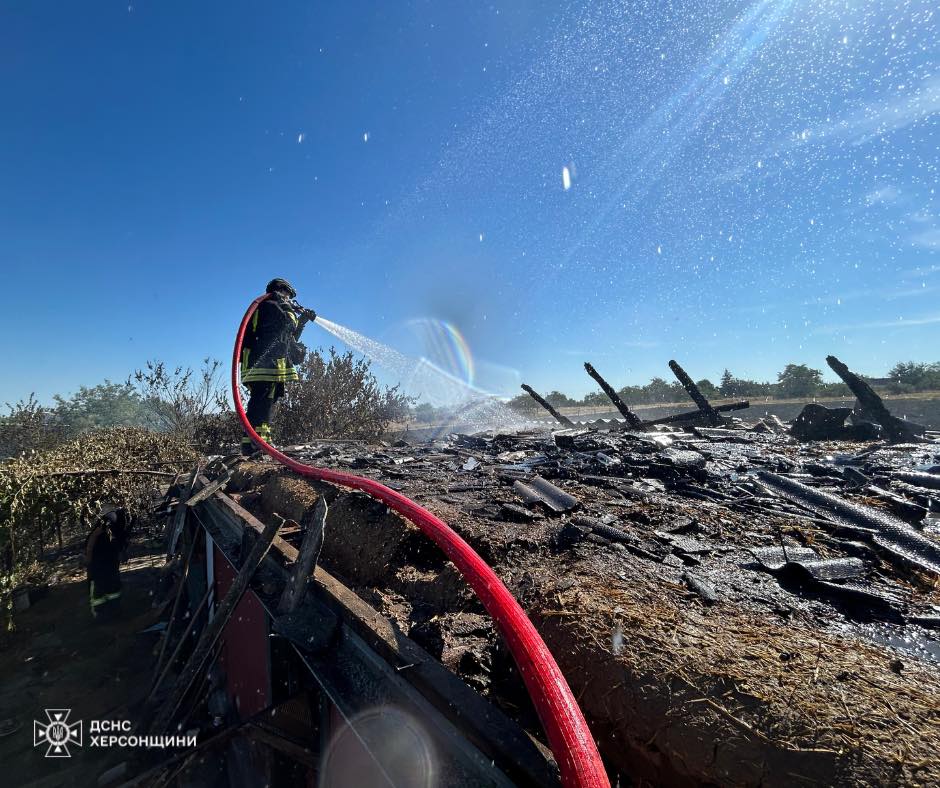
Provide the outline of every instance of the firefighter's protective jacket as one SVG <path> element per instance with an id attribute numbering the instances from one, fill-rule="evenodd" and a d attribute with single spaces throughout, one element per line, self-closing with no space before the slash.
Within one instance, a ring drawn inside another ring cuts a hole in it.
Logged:
<path id="1" fill-rule="evenodd" d="M 298 380 L 298 374 L 293 365 L 300 362 L 300 348 L 297 338 L 301 327 L 289 301 L 276 294 L 260 303 L 247 328 L 242 346 L 241 379 L 243 383 L 262 382 L 284 382 Z"/>
<path id="2" fill-rule="evenodd" d="M 106 603 L 114 601 L 121 597 L 120 565 L 122 552 L 127 548 L 129 521 L 126 510 L 117 510 L 117 519 L 111 521 L 106 517 L 102 519 L 89 535 L 85 544 L 85 560 L 89 586 L 90 605 L 93 614 L 97 613 L 98 608 Z"/>

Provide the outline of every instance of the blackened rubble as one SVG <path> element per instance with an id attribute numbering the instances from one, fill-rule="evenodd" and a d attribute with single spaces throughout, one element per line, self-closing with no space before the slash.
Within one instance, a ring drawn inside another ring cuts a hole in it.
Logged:
<path id="1" fill-rule="evenodd" d="M 793 529 L 805 524 L 834 551 L 846 543 L 854 555 L 866 543 L 868 558 L 897 559 L 872 523 L 882 523 L 882 531 L 904 534 L 906 549 L 940 549 L 932 534 L 940 527 L 940 473 L 927 471 L 940 463 L 940 443 L 860 445 L 856 443 L 799 442 L 792 437 L 727 419 L 725 428 L 688 427 L 681 431 L 661 426 L 646 432 L 590 427 L 508 433 L 453 434 L 427 444 L 383 446 L 364 452 L 362 444 L 333 443 L 293 448 L 299 458 L 330 465 L 371 471 L 371 475 L 408 494 L 433 495 L 489 518 L 528 522 L 539 517 L 559 517 L 574 510 L 593 511 L 609 506 L 593 521 L 606 527 L 622 521 L 617 510 L 642 508 L 643 504 L 710 503 L 729 512 L 786 518 Z M 607 542 L 633 541 L 651 555 L 661 555 L 670 538 L 632 528 L 632 539 L 612 539 L 595 529 L 591 531 Z M 793 491 L 820 491 L 811 502 Z M 929 561 L 922 570 L 939 572 Z"/>
<path id="2" fill-rule="evenodd" d="M 923 426 L 901 420 L 891 414 L 881 399 L 868 384 L 834 356 L 830 355 L 826 360 L 831 369 L 835 371 L 856 397 L 858 403 L 852 415 L 863 421 L 874 422 L 881 426 L 891 441 L 902 442 L 924 434 L 926 430 Z"/>
<path id="3" fill-rule="evenodd" d="M 301 460 L 329 467 L 350 468 L 399 490 L 442 517 L 491 564 L 539 627 L 596 729 L 612 732 L 601 740 L 605 759 L 631 773 L 663 761 L 695 780 L 765 784 L 772 759 L 786 754 L 781 773 L 815 774 L 818 783 L 896 779 L 898 747 L 910 753 L 900 781 L 940 781 L 936 709 L 940 707 L 940 593 L 935 551 L 940 550 L 940 434 L 929 433 L 915 443 L 798 441 L 786 425 L 771 417 L 749 424 L 721 415 L 721 426 L 644 424 L 640 431 L 615 422 L 503 433 L 453 434 L 422 444 L 315 443 L 286 450 Z M 504 649 L 486 616 L 448 564 L 417 533 L 353 492 L 329 507 L 339 520 L 327 522 L 322 561 L 441 661 L 526 724 L 528 712 Z M 277 510 L 298 520 L 312 503 L 295 491 L 309 485 L 266 463 L 249 463 L 229 490 L 264 517 Z M 884 716 L 885 693 L 902 722 Z M 720 742 L 698 751 L 689 742 Z M 667 710 L 682 707 L 681 722 Z"/>

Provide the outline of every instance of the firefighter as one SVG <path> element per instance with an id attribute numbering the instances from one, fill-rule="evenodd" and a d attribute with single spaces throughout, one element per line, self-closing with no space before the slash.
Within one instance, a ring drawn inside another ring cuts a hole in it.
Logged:
<path id="1" fill-rule="evenodd" d="M 119 508 L 103 516 L 89 535 L 85 547 L 85 559 L 92 616 L 98 621 L 112 620 L 120 608 L 121 591 L 120 564 L 125 556 L 130 534 L 131 519 L 127 509 Z"/>
<path id="2" fill-rule="evenodd" d="M 247 328 L 242 346 L 241 379 L 250 392 L 246 413 L 249 422 L 263 440 L 271 442 L 271 416 L 274 404 L 283 396 L 286 382 L 298 380 L 298 374 L 294 367 L 303 361 L 305 350 L 298 340 L 307 322 L 317 319 L 313 310 L 301 307 L 295 302 L 296 292 L 288 281 L 276 277 L 267 284 L 266 291 L 271 296 L 260 303 Z M 255 451 L 251 439 L 246 435 L 242 440 L 242 454 L 249 455 Z"/>

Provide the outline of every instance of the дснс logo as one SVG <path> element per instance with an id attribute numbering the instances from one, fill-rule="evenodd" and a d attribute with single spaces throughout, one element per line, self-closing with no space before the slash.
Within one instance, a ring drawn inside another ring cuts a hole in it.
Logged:
<path id="1" fill-rule="evenodd" d="M 45 712 L 48 719 L 47 725 L 38 721 L 34 721 L 34 747 L 44 743 L 49 745 L 44 757 L 71 757 L 68 747 L 69 744 L 76 744 L 82 747 L 82 722 L 68 723 L 68 719 L 71 709 L 46 709 Z"/>

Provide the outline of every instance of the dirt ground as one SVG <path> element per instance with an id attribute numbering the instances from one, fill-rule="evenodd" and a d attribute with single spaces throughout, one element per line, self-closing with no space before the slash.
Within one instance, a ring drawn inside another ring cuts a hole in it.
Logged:
<path id="1" fill-rule="evenodd" d="M 96 786 L 99 775 L 115 764 L 126 759 L 130 751 L 89 747 L 90 720 L 133 720 L 133 710 L 149 689 L 155 634 L 140 634 L 157 618 L 151 602 L 162 554 L 132 548 L 132 557 L 122 567 L 122 614 L 114 623 L 98 624 L 92 620 L 88 602 L 88 588 L 76 554 L 59 559 L 50 574 L 58 580 L 28 609 L 16 615 L 16 630 L 0 637 L 0 718 L 16 729 L 0 738 L 1 785 L 34 788 L 58 786 Z M 46 745 L 33 746 L 33 721 L 47 722 L 45 709 L 70 709 L 69 723 L 83 720 L 83 747 L 69 745 L 69 758 L 45 758 Z"/>

